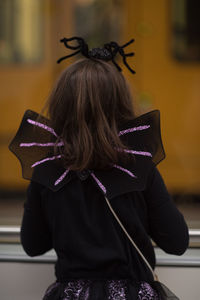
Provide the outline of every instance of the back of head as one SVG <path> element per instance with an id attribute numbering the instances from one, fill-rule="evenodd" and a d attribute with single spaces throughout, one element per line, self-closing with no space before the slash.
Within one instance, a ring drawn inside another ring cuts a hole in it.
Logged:
<path id="1" fill-rule="evenodd" d="M 108 167 L 112 164 L 117 163 L 120 158 L 125 155 L 122 151 L 116 150 L 125 148 L 118 135 L 118 128 L 120 124 L 134 117 L 132 102 L 129 89 L 123 75 L 111 64 L 101 60 L 87 58 L 78 61 L 64 70 L 57 82 L 54 88 L 47 104 L 49 117 L 53 127 L 59 136 L 64 142 L 64 147 L 60 150 L 63 155 L 65 166 L 73 170 L 82 170 L 87 168 L 94 169 L 103 169 Z"/>

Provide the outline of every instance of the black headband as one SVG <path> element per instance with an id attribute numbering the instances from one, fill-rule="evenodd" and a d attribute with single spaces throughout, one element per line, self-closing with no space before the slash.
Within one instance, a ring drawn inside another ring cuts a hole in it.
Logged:
<path id="1" fill-rule="evenodd" d="M 118 64 L 114 60 L 117 53 L 118 53 L 122 56 L 123 60 L 123 62 L 130 72 L 134 74 L 135 72 L 128 64 L 126 60 L 126 57 L 130 57 L 134 55 L 134 53 L 133 52 L 125 54 L 123 49 L 135 41 L 132 39 L 128 42 L 125 44 L 121 46 L 119 46 L 117 42 L 112 42 L 104 44 L 104 48 L 94 48 L 90 50 L 89 49 L 87 44 L 82 37 L 72 37 L 70 38 L 64 38 L 59 41 L 63 43 L 64 43 L 65 47 L 72 50 L 78 50 L 73 53 L 69 55 L 63 57 L 58 60 L 57 63 L 59 63 L 63 60 L 73 56 L 79 53 L 80 53 L 86 57 L 89 58 L 101 59 L 107 61 L 112 61 L 112 62 L 120 72 L 122 70 Z M 71 46 L 67 43 L 73 40 L 77 40 L 78 44 L 77 46 Z"/>

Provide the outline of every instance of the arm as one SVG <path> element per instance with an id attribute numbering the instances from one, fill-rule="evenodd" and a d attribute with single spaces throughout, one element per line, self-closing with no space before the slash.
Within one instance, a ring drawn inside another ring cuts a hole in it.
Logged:
<path id="1" fill-rule="evenodd" d="M 162 178 L 160 174 L 155 167 L 151 179 L 147 188 L 145 191 L 145 198 L 147 203 L 149 220 L 150 235 L 157 245 L 166 252 L 171 254 L 182 255 L 186 250 L 188 246 L 189 240 L 188 228 L 185 221 L 183 216 L 176 207 L 171 198 L 169 194 Z"/>
<path id="2" fill-rule="evenodd" d="M 42 186 L 36 183 L 32 182 L 29 185 L 27 192 L 27 200 L 24 205 L 24 213 L 22 221 L 21 230 L 21 242 L 24 249 L 26 253 L 30 256 L 34 256 L 43 254 L 52 248 L 52 244 L 51 235 L 46 222 L 44 213 L 42 209 L 42 205 L 41 192 Z"/>

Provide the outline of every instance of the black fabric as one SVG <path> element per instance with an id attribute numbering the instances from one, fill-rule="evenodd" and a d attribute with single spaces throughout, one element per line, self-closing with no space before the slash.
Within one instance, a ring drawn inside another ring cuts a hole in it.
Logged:
<path id="1" fill-rule="evenodd" d="M 112 167 L 106 171 L 88 170 L 94 175 L 96 179 L 91 175 L 97 186 L 110 199 L 123 194 L 134 191 L 141 191 L 145 189 L 146 183 L 152 168 L 160 162 L 165 156 L 160 133 L 160 114 L 158 110 L 155 110 L 142 115 L 120 126 L 119 135 L 129 151 L 137 151 L 137 154 L 132 154 L 134 158 L 132 163 L 128 163 L 119 162 L 118 167 Z M 66 170 L 63 166 L 61 158 L 54 159 L 54 146 L 40 146 L 46 143 L 55 143 L 57 137 L 55 132 L 50 126 L 50 121 L 43 117 L 37 122 L 39 115 L 31 110 L 27 110 L 24 116 L 18 131 L 16 135 L 10 144 L 9 148 L 17 157 L 20 161 L 22 166 L 22 174 L 24 178 L 37 182 L 45 186 L 54 191 L 58 191 L 74 178 L 74 172 L 69 171 L 58 184 L 54 184 Z M 37 165 L 33 165 L 37 162 L 43 162 Z M 100 181 L 100 186 L 96 181 Z M 24 143 L 28 144 L 25 147 Z"/>
<path id="2" fill-rule="evenodd" d="M 58 259 L 55 268 L 56 277 L 60 283 L 70 279 L 82 278 L 105 279 L 130 279 L 134 281 L 152 281 L 152 275 L 135 250 L 108 208 L 103 195 L 96 187 L 96 185 L 89 175 L 84 181 L 75 174 L 70 182 L 55 193 L 44 186 L 34 182 L 30 183 L 27 196 L 21 230 L 21 241 L 25 251 L 31 256 L 40 255 L 53 248 L 57 252 Z M 182 255 L 188 246 L 188 229 L 182 214 L 178 211 L 170 197 L 158 170 L 154 167 L 149 175 L 145 191 L 136 191 L 124 194 L 111 199 L 112 205 L 125 227 L 154 269 L 155 263 L 155 256 L 150 237 L 156 242 L 158 246 L 168 253 Z"/>

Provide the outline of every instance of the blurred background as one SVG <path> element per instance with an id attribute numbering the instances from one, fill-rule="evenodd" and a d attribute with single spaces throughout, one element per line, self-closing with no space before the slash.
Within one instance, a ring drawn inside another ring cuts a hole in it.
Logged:
<path id="1" fill-rule="evenodd" d="M 199 127 L 200 95 L 200 1 L 194 0 L 68 0 L 0 0 L 0 150 L 0 228 L 7 226 L 8 234 L 2 231 L 0 235 L 1 243 L 19 243 L 18 235 L 25 198 L 25 193 L 28 182 L 22 179 L 20 163 L 8 149 L 8 145 L 15 134 L 25 110 L 30 109 L 40 112 L 53 86 L 55 80 L 66 66 L 76 60 L 78 56 L 64 61 L 59 65 L 55 63 L 57 59 L 71 53 L 69 49 L 64 48 L 59 41 L 62 37 L 81 36 L 88 42 L 90 48 L 101 46 L 105 43 L 113 40 L 122 45 L 134 37 L 135 42 L 125 49 L 129 52 L 134 51 L 136 55 L 128 60 L 130 64 L 137 73 L 133 76 L 124 66 L 119 56 L 118 63 L 123 67 L 123 73 L 129 82 L 132 90 L 135 105 L 140 114 L 155 109 L 161 110 L 161 128 L 163 141 L 166 153 L 166 158 L 158 167 L 175 202 L 184 215 L 191 231 L 190 247 L 198 249 L 200 234 L 200 132 Z"/>
<path id="2" fill-rule="evenodd" d="M 200 226 L 199 209 L 200 201 L 200 133 L 199 126 L 200 92 L 200 1 L 175 0 L 171 1 L 165 0 L 150 1 L 144 0 L 137 1 L 107 0 L 42 0 L 0 0 L 0 126 L 0 193 L 2 201 L 6 198 L 6 204 L 9 208 L 7 216 L 12 224 L 19 224 L 18 211 L 10 219 L 9 212 L 15 198 L 23 198 L 28 182 L 22 179 L 20 163 L 8 149 L 8 145 L 15 134 L 25 110 L 30 109 L 40 112 L 53 86 L 54 81 L 65 67 L 79 57 L 72 58 L 64 61 L 59 65 L 55 63 L 57 59 L 72 52 L 64 47 L 59 41 L 62 37 L 83 36 L 88 42 L 90 48 L 100 46 L 112 40 L 117 41 L 121 45 L 134 38 L 135 42 L 125 49 L 129 52 L 134 51 L 136 56 L 129 58 L 129 63 L 136 71 L 136 75 L 132 75 L 122 64 L 122 59 L 118 56 L 118 63 L 122 66 L 123 71 L 131 86 L 136 107 L 141 113 L 156 109 L 161 110 L 161 126 L 163 141 L 167 157 L 159 166 L 168 187 L 178 205 L 181 204 L 190 227 Z M 189 214 L 194 206 L 194 218 Z M 189 210 L 184 211 L 187 205 Z M 0 219 L 1 224 L 5 221 Z"/>

